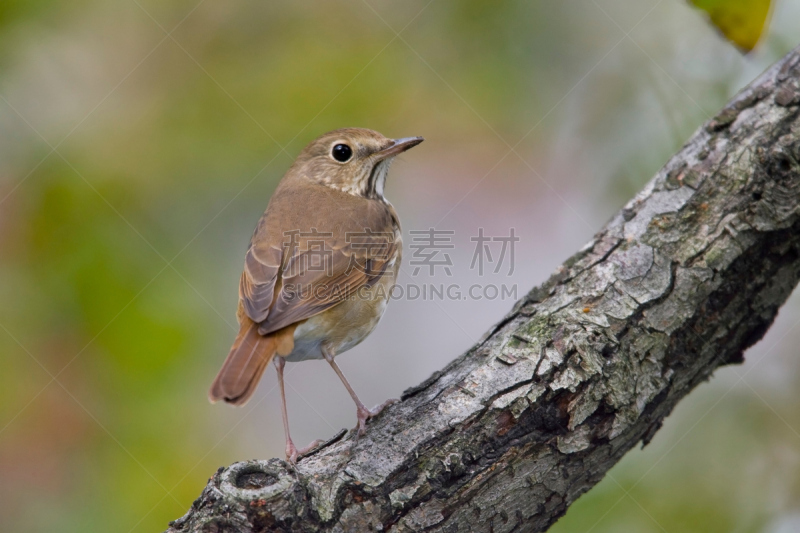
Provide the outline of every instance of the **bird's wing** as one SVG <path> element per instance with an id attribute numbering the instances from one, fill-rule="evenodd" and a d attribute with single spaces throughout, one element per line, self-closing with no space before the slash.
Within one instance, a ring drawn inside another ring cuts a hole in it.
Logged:
<path id="1" fill-rule="evenodd" d="M 245 256 L 244 268 L 240 278 L 239 293 L 240 301 L 247 316 L 254 322 L 258 323 L 266 319 L 275 296 L 275 290 L 279 283 L 280 274 L 282 269 L 282 251 L 279 247 L 273 246 L 259 247 L 252 242 Z"/>
<path id="2" fill-rule="evenodd" d="M 369 286 L 382 276 L 387 268 L 392 268 L 400 243 L 396 242 L 392 227 L 392 214 L 381 206 L 370 203 L 356 214 L 346 209 L 327 215 L 328 221 L 318 220 L 311 214 L 308 230 L 283 231 L 278 242 L 277 237 L 267 238 L 267 231 L 257 231 L 246 254 L 245 267 L 240 280 L 240 299 L 244 311 L 250 319 L 259 324 L 259 333 L 264 335 L 313 316 L 351 297 L 358 297 L 360 287 Z M 270 217 L 266 217 L 261 226 L 270 226 Z M 337 231 L 325 231 L 334 227 Z"/>

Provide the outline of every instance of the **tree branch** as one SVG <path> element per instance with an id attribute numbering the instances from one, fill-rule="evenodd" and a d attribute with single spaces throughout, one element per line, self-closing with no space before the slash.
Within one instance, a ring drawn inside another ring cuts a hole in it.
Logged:
<path id="1" fill-rule="evenodd" d="M 170 532 L 355 531 L 431 531 L 451 533 L 473 531 L 544 531 L 638 442 L 648 443 L 677 402 L 721 365 L 743 362 L 743 352 L 762 337 L 800 277 L 800 52 L 797 48 L 736 96 L 716 117 L 703 126 L 634 199 L 543 285 L 533 290 L 478 344 L 420 385 L 406 391 L 401 400 L 369 424 L 366 436 L 340 435 L 293 467 L 280 460 L 241 462 L 218 471 L 184 517 L 171 523 Z"/>

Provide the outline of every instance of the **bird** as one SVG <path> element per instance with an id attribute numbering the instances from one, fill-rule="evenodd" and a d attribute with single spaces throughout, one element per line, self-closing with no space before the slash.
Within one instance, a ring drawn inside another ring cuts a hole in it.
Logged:
<path id="1" fill-rule="evenodd" d="M 385 310 L 400 269 L 402 254 L 402 234 L 398 214 L 384 195 L 388 171 L 395 157 L 424 141 L 423 137 L 389 138 L 373 130 L 362 128 L 343 128 L 323 134 L 305 147 L 280 181 L 255 229 L 245 255 L 244 268 L 240 278 L 237 316 L 239 331 L 228 354 L 209 391 L 210 402 L 222 401 L 237 406 L 244 405 L 253 394 L 267 366 L 273 361 L 279 381 L 286 459 L 292 463 L 319 444 L 317 440 L 305 449 L 297 449 L 290 435 L 284 384 L 285 363 L 322 358 L 329 363 L 356 404 L 357 436 L 364 433 L 367 420 L 379 414 L 393 399 L 370 410 L 362 403 L 335 361 L 335 357 L 357 345 L 375 329 Z"/>

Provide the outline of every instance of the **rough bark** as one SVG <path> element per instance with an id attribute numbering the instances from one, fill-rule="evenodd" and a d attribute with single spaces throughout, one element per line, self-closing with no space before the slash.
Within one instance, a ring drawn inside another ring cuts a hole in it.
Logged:
<path id="1" fill-rule="evenodd" d="M 648 443 L 677 402 L 721 365 L 743 362 L 743 352 L 762 337 L 800 277 L 800 47 L 752 83 L 697 132 L 635 198 L 543 285 L 529 292 L 481 342 L 420 385 L 406 391 L 400 401 L 370 423 L 366 434 L 357 441 L 352 433 L 341 434 L 293 467 L 281 460 L 240 462 L 218 471 L 185 516 L 171 523 L 170 532 L 352 531 L 543 532 L 638 442 Z"/>

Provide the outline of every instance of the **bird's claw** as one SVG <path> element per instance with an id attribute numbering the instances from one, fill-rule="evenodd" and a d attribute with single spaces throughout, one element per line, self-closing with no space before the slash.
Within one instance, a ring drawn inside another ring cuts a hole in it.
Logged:
<path id="1" fill-rule="evenodd" d="M 288 462 L 294 465 L 301 458 L 317 448 L 326 441 L 319 438 L 306 447 L 298 450 L 292 441 L 288 442 L 285 449 L 287 463 Z"/>
<path id="2" fill-rule="evenodd" d="M 372 409 L 368 409 L 362 405 L 357 408 L 357 415 L 358 423 L 355 429 L 357 430 L 359 436 L 363 435 L 365 432 L 366 421 L 380 414 L 388 406 L 398 402 L 398 399 L 390 399 Z"/>

